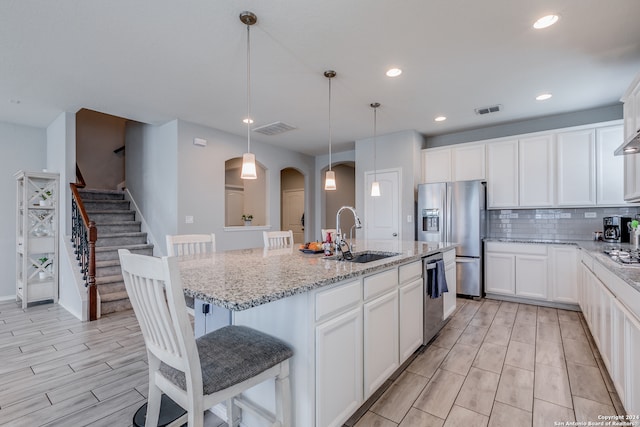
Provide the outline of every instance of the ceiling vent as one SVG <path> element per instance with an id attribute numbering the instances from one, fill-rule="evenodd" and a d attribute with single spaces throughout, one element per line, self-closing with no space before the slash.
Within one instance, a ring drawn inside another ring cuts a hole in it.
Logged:
<path id="1" fill-rule="evenodd" d="M 501 111 L 502 107 L 502 106 L 498 104 L 498 105 L 489 106 L 487 107 L 477 108 L 474 110 L 477 115 L 484 115 Z"/>
<path id="2" fill-rule="evenodd" d="M 297 129 L 295 126 L 290 125 L 283 122 L 276 122 L 269 124 L 265 125 L 254 128 L 253 131 L 262 134 L 271 136 L 276 135 L 292 130 Z"/>

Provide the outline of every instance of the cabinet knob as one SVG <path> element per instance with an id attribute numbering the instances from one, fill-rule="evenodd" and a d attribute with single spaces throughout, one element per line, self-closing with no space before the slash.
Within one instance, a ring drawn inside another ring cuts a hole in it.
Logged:
<path id="1" fill-rule="evenodd" d="M 398 234 L 394 232 L 392 235 L 393 237 L 397 237 Z"/>

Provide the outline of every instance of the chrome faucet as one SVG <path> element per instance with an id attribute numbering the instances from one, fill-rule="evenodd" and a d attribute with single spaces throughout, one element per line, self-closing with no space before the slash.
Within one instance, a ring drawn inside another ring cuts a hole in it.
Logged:
<path id="1" fill-rule="evenodd" d="M 345 210 L 351 211 L 354 217 L 355 222 L 354 226 L 357 230 L 362 228 L 362 224 L 354 208 L 349 206 L 343 206 L 337 211 L 336 218 L 336 241 L 335 239 L 336 250 L 341 252 L 344 254 L 342 255 L 349 254 L 346 256 L 350 256 L 351 247 L 342 234 L 340 227 L 340 214 Z M 346 252 L 342 250 L 342 245 L 347 244 L 347 250 Z"/>

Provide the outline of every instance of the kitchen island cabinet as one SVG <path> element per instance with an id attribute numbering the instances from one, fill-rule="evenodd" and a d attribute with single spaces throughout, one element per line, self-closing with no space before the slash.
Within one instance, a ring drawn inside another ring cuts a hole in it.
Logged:
<path id="1" fill-rule="evenodd" d="M 364 264 L 358 264 L 325 258 L 321 255 L 307 255 L 294 250 L 274 253 L 261 249 L 223 252 L 181 258 L 180 267 L 186 294 L 229 309 L 232 323 L 252 327 L 282 339 L 295 350 L 291 362 L 291 378 L 294 425 L 307 426 L 341 426 L 351 415 L 412 353 L 422 343 L 416 341 L 416 331 L 421 331 L 422 325 L 411 325 L 414 320 L 422 321 L 422 298 L 407 299 L 410 295 L 422 294 L 421 279 L 421 259 L 425 256 L 450 249 L 454 245 L 422 242 L 381 242 L 357 241 L 358 249 L 398 254 L 388 258 Z M 247 397 L 273 411 L 273 389 L 269 384 L 255 387 L 246 393 Z M 262 425 L 256 420 L 250 419 L 247 425 Z M 405 313 L 400 309 L 401 305 L 411 308 Z M 400 333 L 409 324 L 408 335 Z M 196 323 L 201 322 L 203 315 L 198 313 Z"/>

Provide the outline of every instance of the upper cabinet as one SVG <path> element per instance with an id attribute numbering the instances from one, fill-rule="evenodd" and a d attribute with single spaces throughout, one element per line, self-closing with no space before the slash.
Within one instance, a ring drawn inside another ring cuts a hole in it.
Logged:
<path id="1" fill-rule="evenodd" d="M 558 133 L 556 142 L 557 172 L 557 206 L 592 206 L 596 204 L 596 141 L 594 128 L 577 131 Z M 615 150 L 617 146 L 611 149 L 611 153 Z"/>
<path id="2" fill-rule="evenodd" d="M 426 183 L 473 180 L 485 179 L 485 143 L 466 143 L 451 147 L 441 148 L 436 148 L 423 150 L 423 182 Z"/>
<path id="3" fill-rule="evenodd" d="M 628 141 L 640 132 L 640 74 L 638 74 L 621 99 L 623 103 L 624 129 L 624 141 Z M 624 200 L 629 201 L 640 201 L 640 154 L 630 154 L 624 156 Z"/>
<path id="4" fill-rule="evenodd" d="M 506 141 L 496 142 L 487 144 L 487 195 L 489 208 L 505 208 L 518 206 L 519 199 L 518 194 L 518 140 L 508 140 Z"/>
<path id="5" fill-rule="evenodd" d="M 519 207 L 550 207 L 554 205 L 554 152 L 553 137 L 551 134 L 519 139 Z"/>
<path id="6" fill-rule="evenodd" d="M 640 154 L 633 156 L 614 156 L 615 149 L 621 144 L 623 136 L 623 124 L 619 121 L 560 129 L 551 131 L 456 145 L 423 150 L 423 182 L 455 181 L 477 179 L 487 179 L 487 204 L 489 209 L 613 206 L 624 206 L 627 200 L 640 200 L 640 168 Z"/>

